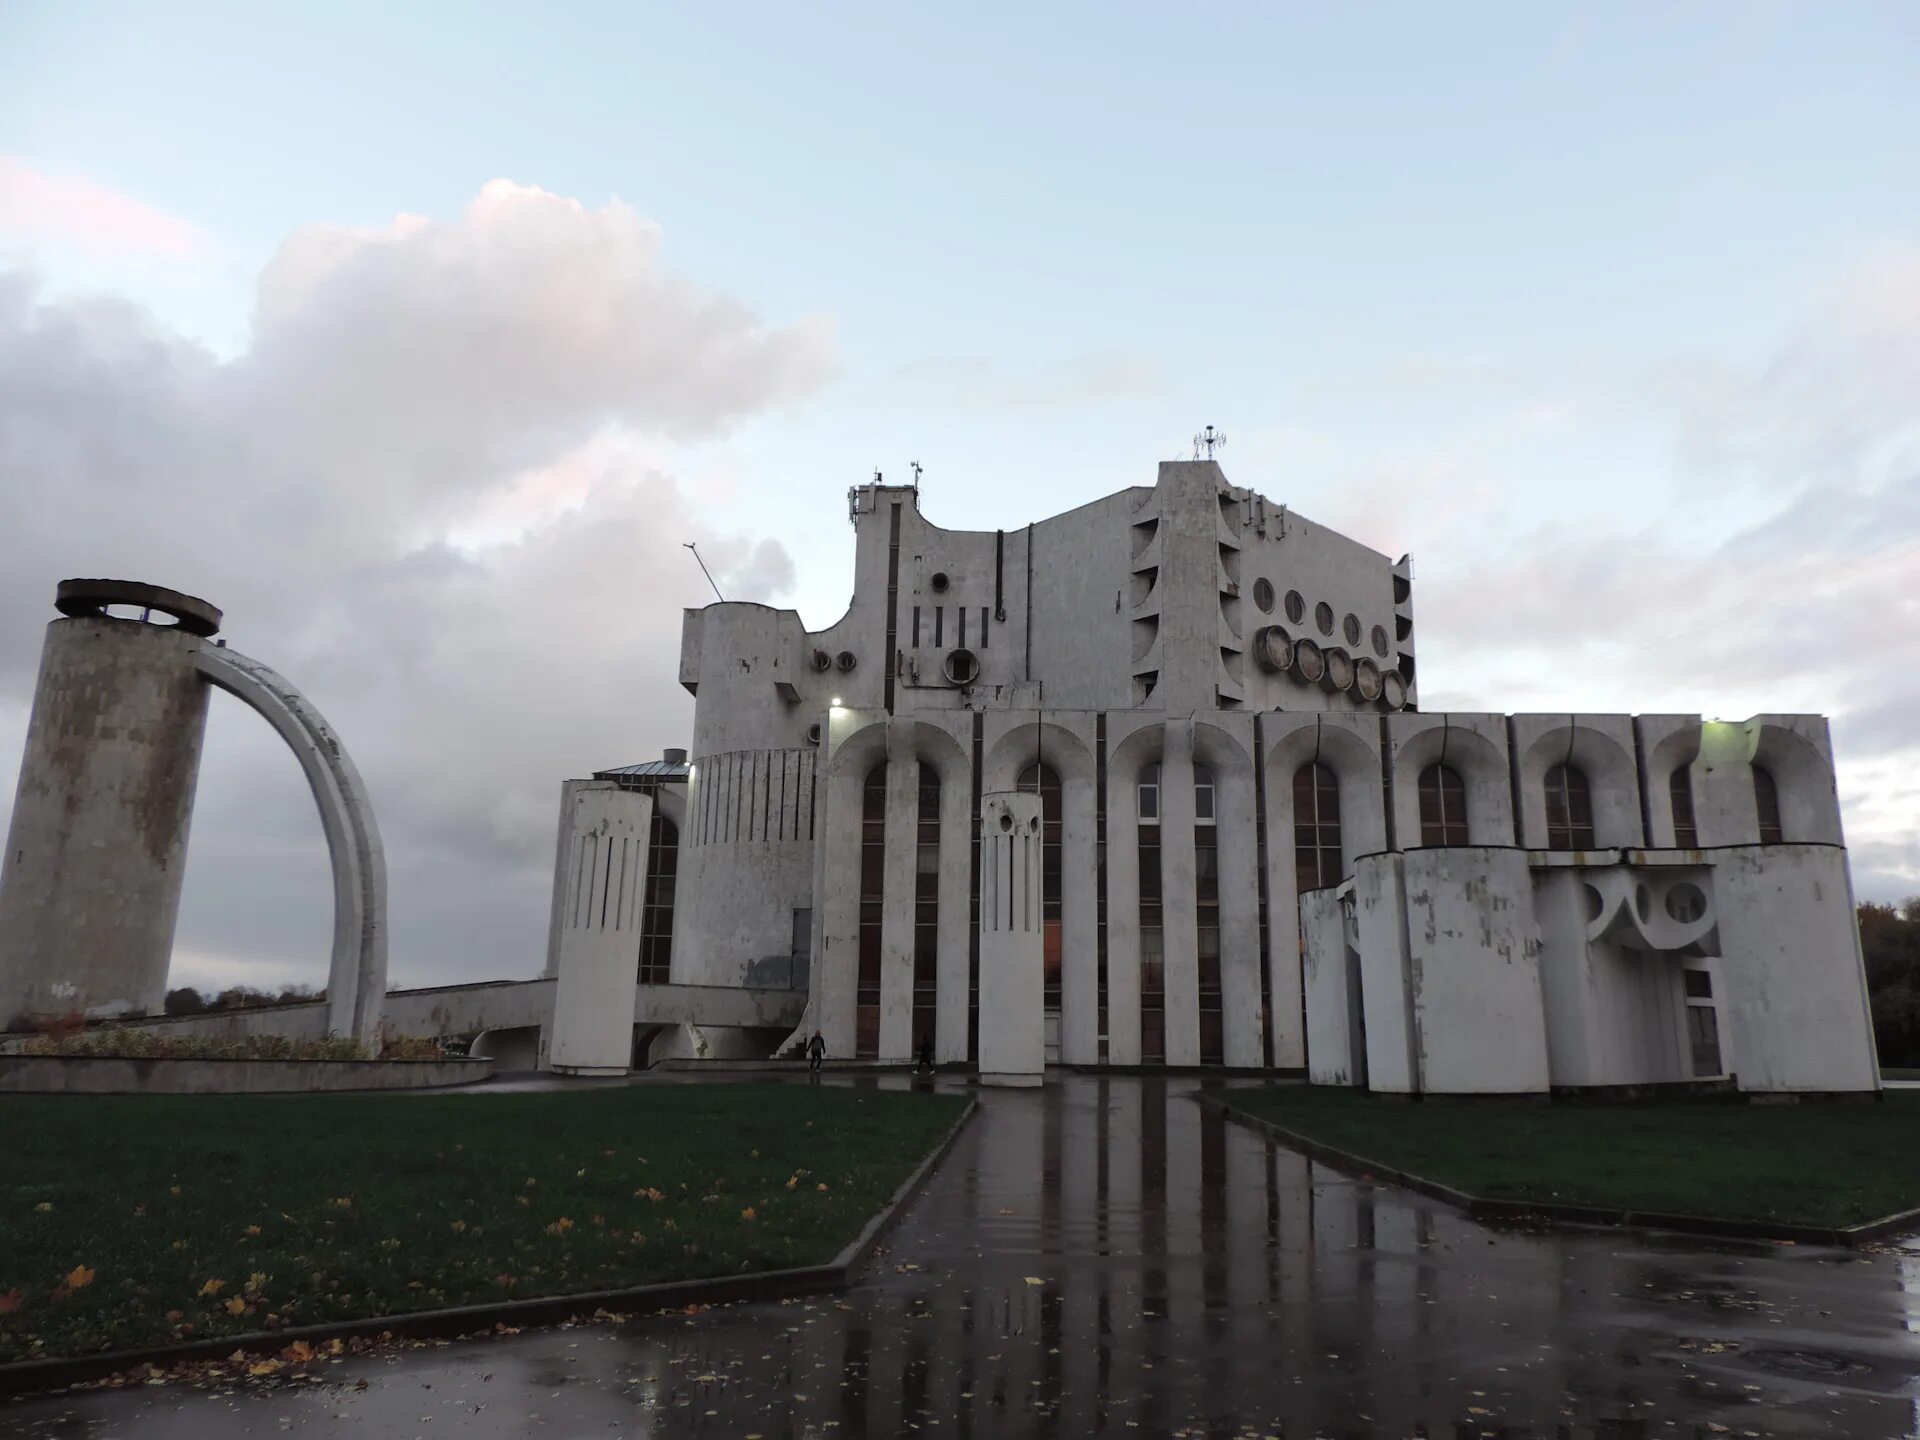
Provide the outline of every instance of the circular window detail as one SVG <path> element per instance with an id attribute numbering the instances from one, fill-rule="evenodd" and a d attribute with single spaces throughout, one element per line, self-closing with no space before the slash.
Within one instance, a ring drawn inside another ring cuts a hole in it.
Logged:
<path id="1" fill-rule="evenodd" d="M 1295 624 L 1299 624 L 1303 621 L 1305 613 L 1305 601 L 1298 591 L 1290 590 L 1285 597 L 1284 603 L 1285 613 L 1289 621 Z"/>
<path id="2" fill-rule="evenodd" d="M 1604 899 L 1600 891 L 1593 884 L 1583 883 L 1582 888 L 1587 920 L 1589 924 L 1599 920 L 1604 910 Z"/>
<path id="3" fill-rule="evenodd" d="M 809 725 L 806 732 L 806 742 L 810 745 L 818 746 L 822 741 L 823 727 L 818 721 Z"/>
<path id="4" fill-rule="evenodd" d="M 1321 602 L 1316 605 L 1314 613 L 1316 626 L 1323 636 L 1331 636 L 1334 630 L 1335 616 L 1332 608 L 1327 602 Z"/>
<path id="5" fill-rule="evenodd" d="M 1003 812 L 1000 817 L 1000 829 L 1005 833 L 1010 833 L 1014 827 L 1014 821 L 1011 814 Z"/>
<path id="6" fill-rule="evenodd" d="M 1407 688 L 1405 679 L 1398 670 L 1387 670 L 1382 673 L 1382 700 L 1391 711 L 1402 711 L 1407 703 Z"/>
<path id="7" fill-rule="evenodd" d="M 839 670 L 843 672 L 850 672 L 855 669 L 858 662 L 856 657 L 851 651 L 843 651 L 838 654 L 836 662 Z"/>
<path id="8" fill-rule="evenodd" d="M 1355 678 L 1355 667 L 1351 656 L 1343 648 L 1331 647 L 1324 652 L 1325 673 L 1321 681 L 1322 687 L 1331 692 L 1347 691 L 1353 686 Z"/>
<path id="9" fill-rule="evenodd" d="M 1325 654 L 1313 640 L 1303 638 L 1294 643 L 1294 669 L 1299 678 L 1308 683 L 1318 683 L 1325 674 L 1327 668 Z"/>
<path id="10" fill-rule="evenodd" d="M 950 684 L 964 687 L 973 684 L 979 676 L 980 666 L 977 656 L 970 649 L 956 648 L 948 653 L 943 662 L 943 673 Z"/>
<path id="11" fill-rule="evenodd" d="M 1289 669 L 1293 662 L 1293 644 L 1286 630 L 1278 625 L 1262 627 L 1254 636 L 1254 653 L 1256 662 L 1262 670 L 1271 673 L 1279 673 Z"/>
<path id="12" fill-rule="evenodd" d="M 950 576 L 945 572 L 935 572 L 930 579 L 931 589 L 936 593 L 946 593 L 950 586 Z"/>
<path id="13" fill-rule="evenodd" d="M 1348 612 L 1343 621 L 1343 632 L 1349 645 L 1356 646 L 1360 643 L 1363 632 L 1361 623 L 1357 615 Z"/>
<path id="14" fill-rule="evenodd" d="M 1353 688 L 1356 695 L 1365 702 L 1371 703 L 1379 699 L 1382 692 L 1382 676 L 1378 665 L 1368 657 L 1358 657 L 1353 660 L 1354 676 Z"/>
<path id="15" fill-rule="evenodd" d="M 1682 880 L 1669 888 L 1664 899 L 1664 907 L 1668 916 L 1678 924 L 1695 924 L 1705 916 L 1707 906 L 1706 897 L 1697 885 Z"/>
<path id="16" fill-rule="evenodd" d="M 834 663 L 833 658 L 827 651 L 817 649 L 812 652 L 810 659 L 811 668 L 817 672 L 825 672 L 831 669 Z"/>
<path id="17" fill-rule="evenodd" d="M 1254 603 L 1262 613 L 1272 613 L 1275 599 L 1272 583 L 1264 578 L 1258 578 L 1254 583 L 1252 592 Z"/>
<path id="18" fill-rule="evenodd" d="M 1370 639 L 1373 650 L 1378 657 L 1385 658 L 1389 652 L 1389 640 L 1385 627 L 1376 624 L 1372 629 Z"/>

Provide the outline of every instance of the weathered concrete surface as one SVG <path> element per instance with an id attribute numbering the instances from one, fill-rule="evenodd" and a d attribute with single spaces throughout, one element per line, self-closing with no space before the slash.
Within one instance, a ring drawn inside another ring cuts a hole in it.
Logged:
<path id="1" fill-rule="evenodd" d="M 650 796 L 606 781 L 569 786 L 572 808 L 564 823 L 572 841 L 571 884 L 562 913 L 548 1060 L 555 1069 L 577 1074 L 618 1073 L 630 1067 L 633 1048 L 633 981 L 639 940 L 653 802 Z"/>
<path id="2" fill-rule="evenodd" d="M 0 1055 L 0 1093 L 121 1094 L 227 1094 L 421 1089 L 470 1084 L 489 1079 L 495 1066 L 491 1060 L 305 1062 L 268 1060 L 114 1058 Z"/>
<path id="3" fill-rule="evenodd" d="M 26 1014 L 139 1015 L 158 1011 L 162 1001 L 179 904 L 190 818 L 205 726 L 207 695 L 192 661 L 203 640 L 182 630 L 105 616 L 59 619 L 48 625 L 0 880 L 0 1026 Z"/>
<path id="4" fill-rule="evenodd" d="M 1920 1264 L 1912 1253 L 1856 1254 L 1812 1247 L 1706 1246 L 1619 1232 L 1493 1232 L 1425 1199 L 1340 1175 L 1198 1107 L 1181 1088 L 1154 1081 L 1075 1079 L 1040 1090 L 993 1091 L 861 1285 L 842 1297 L 654 1317 L 616 1328 L 551 1329 L 326 1366 L 321 1384 L 249 1395 L 152 1388 L 17 1402 L 0 1410 L 0 1433 L 9 1439 L 125 1435 L 161 1440 L 271 1436 L 412 1437 L 453 1432 L 480 1440 L 620 1434 L 809 1440 L 916 1435 L 985 1437 L 1496 1436 L 1503 1440 L 1628 1440 L 1746 1434 L 1874 1440 L 1911 1434 L 1920 1383 Z"/>
<path id="5" fill-rule="evenodd" d="M 383 847 L 366 787 L 338 735 L 305 696 L 269 667 L 229 649 L 203 645 L 193 656 L 198 671 L 209 682 L 240 699 L 268 721 L 293 752 L 315 798 L 329 850 L 334 892 L 334 927 L 328 980 L 329 1030 L 372 1044 L 378 1037 L 387 983 L 387 881 Z"/>

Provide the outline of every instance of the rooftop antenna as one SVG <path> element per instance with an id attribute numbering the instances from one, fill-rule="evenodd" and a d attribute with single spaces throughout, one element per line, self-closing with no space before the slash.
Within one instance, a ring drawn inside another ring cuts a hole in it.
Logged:
<path id="1" fill-rule="evenodd" d="M 724 603 L 724 598 L 703 559 L 699 556 L 696 544 L 692 542 L 683 542 L 683 548 L 687 548 L 693 555 L 716 595 L 716 599 Z"/>
<path id="2" fill-rule="evenodd" d="M 910 463 L 914 478 L 914 487 L 916 491 L 920 488 L 920 484 L 923 468 L 919 462 L 915 461 Z"/>
<path id="3" fill-rule="evenodd" d="M 1215 426 L 1209 425 L 1203 431 L 1194 437 L 1194 457 L 1197 461 L 1203 457 L 1209 461 L 1213 459 L 1216 449 L 1224 448 L 1227 438 L 1223 431 L 1216 431 Z"/>

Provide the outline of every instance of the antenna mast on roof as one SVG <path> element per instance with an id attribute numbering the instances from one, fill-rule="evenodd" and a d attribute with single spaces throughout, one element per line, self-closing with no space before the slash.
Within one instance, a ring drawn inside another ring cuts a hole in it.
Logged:
<path id="1" fill-rule="evenodd" d="M 1214 426 L 1208 424 L 1202 432 L 1194 437 L 1194 459 L 1213 460 L 1216 449 L 1224 447 L 1227 438 L 1223 432 L 1217 432 Z"/>
<path id="2" fill-rule="evenodd" d="M 692 552 L 703 573 L 708 580 L 716 595 L 716 599 L 724 603 L 724 598 L 703 559 L 698 555 L 697 546 L 692 542 L 683 542 L 683 547 Z"/>

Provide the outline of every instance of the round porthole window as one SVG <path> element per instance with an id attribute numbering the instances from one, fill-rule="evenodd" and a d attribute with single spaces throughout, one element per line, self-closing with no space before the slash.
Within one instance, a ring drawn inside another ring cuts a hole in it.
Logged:
<path id="1" fill-rule="evenodd" d="M 1000 827 L 1003 832 L 1011 832 L 1014 826 L 1014 822 L 1012 816 L 1008 813 L 1003 812 L 1000 818 Z"/>
<path id="2" fill-rule="evenodd" d="M 1384 658 L 1389 654 L 1389 642 L 1386 630 L 1383 626 L 1375 625 L 1371 632 L 1371 644 L 1377 656 Z"/>
<path id="3" fill-rule="evenodd" d="M 837 661 L 838 668 L 843 672 L 850 672 L 857 666 L 857 658 L 851 651 L 843 651 L 838 654 Z"/>
<path id="4" fill-rule="evenodd" d="M 930 583 L 931 589 L 936 593 L 944 593 L 950 588 L 950 578 L 946 572 L 936 572 L 931 576 Z"/>
<path id="5" fill-rule="evenodd" d="M 1330 636 L 1334 629 L 1335 616 L 1332 608 L 1327 602 L 1319 602 L 1315 608 L 1315 623 L 1321 634 Z"/>
<path id="6" fill-rule="evenodd" d="M 1274 605 L 1274 590 L 1269 580 L 1261 578 L 1254 581 L 1253 598 L 1255 604 L 1262 613 L 1271 613 Z"/>
<path id="7" fill-rule="evenodd" d="M 1360 642 L 1363 633 L 1361 623 L 1357 615 L 1350 613 L 1344 617 L 1343 626 L 1343 632 L 1349 645 L 1357 646 Z"/>
<path id="8" fill-rule="evenodd" d="M 1303 620 L 1305 612 L 1304 599 L 1298 591 L 1290 591 L 1286 594 L 1284 603 L 1286 615 L 1289 621 L 1298 624 Z"/>
<path id="9" fill-rule="evenodd" d="M 833 657 L 824 650 L 817 649 L 812 652 L 811 661 L 812 669 L 818 672 L 824 672 L 831 669 L 833 665 Z"/>

